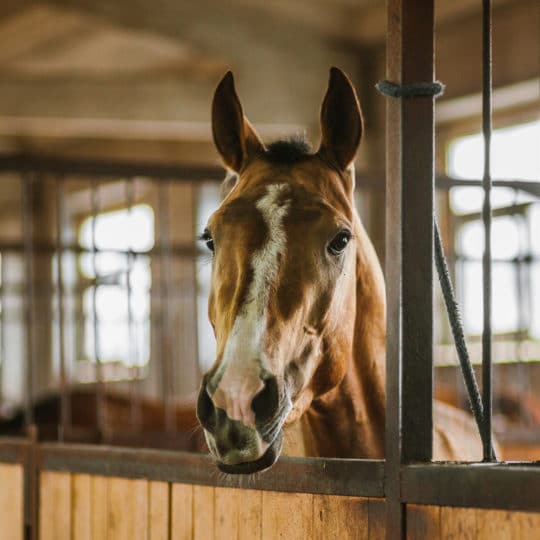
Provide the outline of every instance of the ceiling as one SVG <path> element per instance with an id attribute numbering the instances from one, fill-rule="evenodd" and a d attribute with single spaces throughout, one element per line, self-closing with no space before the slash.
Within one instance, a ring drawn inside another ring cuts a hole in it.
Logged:
<path id="1" fill-rule="evenodd" d="M 147 128 L 154 138 L 159 132 L 165 140 L 210 139 L 209 105 L 214 87 L 227 69 L 233 69 L 246 112 L 264 132 L 274 133 L 312 129 L 317 123 L 318 110 L 330 65 L 338 65 L 348 71 L 357 83 L 371 89 L 377 77 L 384 76 L 384 47 L 386 36 L 386 3 L 382 0 L 206 0 L 116 0 L 54 0 L 43 2 L 28 0 L 3 0 L 0 8 L 0 139 L 11 133 L 13 146 L 28 144 L 34 129 L 40 133 L 53 132 L 52 138 L 75 137 L 74 120 L 86 131 L 86 138 L 100 138 L 100 130 L 122 136 L 143 136 Z M 476 29 L 482 3 L 477 0 L 437 0 L 436 5 L 437 32 L 443 39 L 440 49 L 446 65 L 451 65 L 452 51 Z M 532 0 L 494 0 L 494 12 L 520 8 L 525 13 Z M 445 77 L 453 77 L 454 66 Z"/>

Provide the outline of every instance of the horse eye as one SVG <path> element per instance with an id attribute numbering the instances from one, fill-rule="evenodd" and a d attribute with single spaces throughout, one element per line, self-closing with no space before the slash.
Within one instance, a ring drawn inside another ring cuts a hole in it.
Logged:
<path id="1" fill-rule="evenodd" d="M 207 248 L 212 252 L 214 252 L 214 242 L 212 237 L 210 233 L 206 228 L 205 230 L 200 237 L 201 240 L 205 243 Z"/>
<path id="2" fill-rule="evenodd" d="M 342 230 L 334 237 L 328 245 L 327 249 L 330 254 L 335 256 L 339 255 L 343 252 L 350 240 L 352 235 L 350 231 L 346 230 Z"/>

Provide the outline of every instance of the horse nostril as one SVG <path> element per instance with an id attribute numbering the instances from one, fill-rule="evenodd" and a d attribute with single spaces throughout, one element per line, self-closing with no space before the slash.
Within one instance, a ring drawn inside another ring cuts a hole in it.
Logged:
<path id="1" fill-rule="evenodd" d="M 264 379 L 264 387 L 255 397 L 252 402 L 251 408 L 255 414 L 256 423 L 263 423 L 271 419 L 279 407 L 279 394 L 277 380 L 275 376 L 271 375 L 268 378 Z"/>
<path id="2" fill-rule="evenodd" d="M 202 426 L 210 432 L 215 429 L 216 417 L 216 411 L 213 403 L 208 393 L 205 381 L 203 381 L 198 397 L 196 411 L 197 416 Z"/>

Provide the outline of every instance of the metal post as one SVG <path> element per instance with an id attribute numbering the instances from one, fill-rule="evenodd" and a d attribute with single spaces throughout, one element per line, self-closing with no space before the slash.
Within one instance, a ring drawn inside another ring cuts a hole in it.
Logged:
<path id="1" fill-rule="evenodd" d="M 134 322 L 133 313 L 132 275 L 134 258 L 133 246 L 131 240 L 131 232 L 128 232 L 129 242 L 127 254 L 126 283 L 128 327 L 128 365 L 132 375 L 130 379 L 130 420 L 132 430 L 141 429 L 141 413 L 139 389 L 140 385 L 139 379 L 140 375 L 140 369 L 137 351 L 137 339 Z M 134 200 L 134 180 L 131 178 L 125 181 L 125 194 L 129 225 L 128 230 L 131 231 L 132 211 Z"/>
<path id="2" fill-rule="evenodd" d="M 96 421 L 99 441 L 102 441 L 104 437 L 104 405 L 102 364 L 100 352 L 99 327 L 99 320 L 97 306 L 97 295 L 100 279 L 98 273 L 96 228 L 99 209 L 99 184 L 97 180 L 91 180 L 91 197 L 92 219 L 91 237 L 92 257 L 92 265 L 94 277 L 94 284 L 92 298 L 92 309 L 94 340 L 94 353 L 96 364 Z"/>
<path id="3" fill-rule="evenodd" d="M 402 464 L 418 461 L 430 461 L 432 456 L 432 351 L 433 329 L 432 275 L 433 253 L 434 125 L 433 97 L 387 99 L 387 111 L 386 272 L 388 312 L 387 321 L 387 394 L 386 463 L 387 539 L 405 538 L 405 508 L 401 501 L 400 473 Z M 388 0 L 387 80 L 399 85 L 433 81 L 433 49 L 434 11 L 433 0 Z"/>
<path id="4" fill-rule="evenodd" d="M 491 250 L 491 169 L 490 164 L 491 152 L 492 112 L 492 63 L 491 40 L 491 0 L 483 0 L 483 25 L 482 40 L 483 44 L 482 113 L 482 129 L 484 140 L 484 172 L 483 176 L 484 202 L 482 212 L 484 227 L 483 284 L 483 323 L 482 346 L 482 395 L 484 418 L 483 457 L 485 461 L 494 461 L 494 454 L 492 444 L 492 273 Z"/>
<path id="5" fill-rule="evenodd" d="M 64 206 L 63 179 L 58 177 L 55 185 L 56 197 L 56 239 L 55 237 L 56 251 L 57 287 L 56 287 L 58 311 L 58 345 L 60 364 L 60 380 L 61 402 L 59 433 L 59 440 L 64 441 L 70 425 L 70 397 L 65 356 L 65 328 L 64 305 L 65 292 L 64 287 L 62 257 L 63 259 L 63 247 L 62 236 L 64 220 Z"/>
<path id="6" fill-rule="evenodd" d="M 160 329 L 161 347 L 162 389 L 164 405 L 164 421 L 166 431 L 170 432 L 176 430 L 176 420 L 172 406 L 174 383 L 172 369 L 172 344 L 170 298 L 171 265 L 170 248 L 170 230 L 169 184 L 161 182 L 158 187 L 159 198 L 158 205 L 159 223 L 160 267 L 159 286 L 160 296 Z"/>
<path id="7" fill-rule="evenodd" d="M 24 302 L 26 342 L 25 361 L 25 423 L 27 431 L 31 430 L 34 423 L 34 392 L 35 388 L 34 373 L 35 362 L 34 333 L 35 318 L 34 313 L 34 265 L 33 242 L 34 238 L 33 217 L 33 176 L 29 175 L 23 177 L 21 185 L 22 194 L 22 214 L 21 214 L 24 249 L 25 281 Z"/>

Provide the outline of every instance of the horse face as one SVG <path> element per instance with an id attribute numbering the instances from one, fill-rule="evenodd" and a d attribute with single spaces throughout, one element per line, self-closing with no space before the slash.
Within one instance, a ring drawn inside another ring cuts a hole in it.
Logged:
<path id="1" fill-rule="evenodd" d="M 209 315 L 217 339 L 217 356 L 214 366 L 205 376 L 199 395 L 197 411 L 210 450 L 216 457 L 221 470 L 232 473 L 251 473 L 271 466 L 281 451 L 283 425 L 299 417 L 315 399 L 335 387 L 344 376 L 351 353 L 355 304 L 356 220 L 352 202 L 353 176 L 349 166 L 358 145 L 361 124 L 346 132 L 351 142 L 348 147 L 342 133 L 336 141 L 336 118 L 328 118 L 329 108 L 348 115 L 343 124 L 350 123 L 350 111 L 342 108 L 347 99 L 360 123 L 358 104 L 350 83 L 342 73 L 333 71 L 322 113 L 323 140 L 319 152 L 311 154 L 299 143 L 278 143 L 265 149 L 251 126 L 243 116 L 230 75 L 226 76 L 216 91 L 213 113 L 214 139 L 226 163 L 238 172 L 238 181 L 211 219 L 203 236 L 213 253 L 212 284 L 209 305 Z"/>

